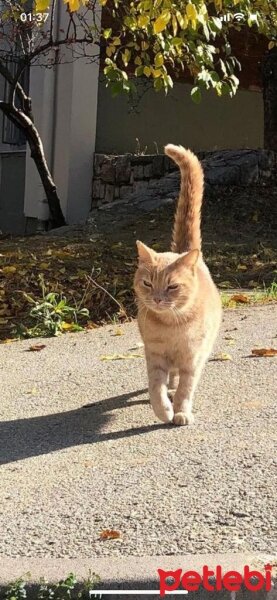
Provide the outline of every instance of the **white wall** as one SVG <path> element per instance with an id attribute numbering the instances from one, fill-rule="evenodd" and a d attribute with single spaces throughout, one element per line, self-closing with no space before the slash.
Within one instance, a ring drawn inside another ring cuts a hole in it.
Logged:
<path id="1" fill-rule="evenodd" d="M 91 203 L 91 188 L 93 153 L 95 148 L 98 84 L 98 65 L 81 58 L 72 62 L 71 51 L 64 51 L 64 58 L 65 64 L 60 64 L 51 70 L 40 67 L 31 67 L 30 94 L 33 99 L 33 110 L 36 124 L 41 134 L 49 165 L 56 184 L 65 218 L 69 224 L 84 221 L 88 215 Z M 25 204 L 25 215 L 42 219 L 48 219 L 48 207 L 45 201 L 45 195 L 32 160 L 28 152 L 26 171 Z M 60 16 L 59 28 L 63 26 L 63 21 L 66 15 L 64 6 Z"/>

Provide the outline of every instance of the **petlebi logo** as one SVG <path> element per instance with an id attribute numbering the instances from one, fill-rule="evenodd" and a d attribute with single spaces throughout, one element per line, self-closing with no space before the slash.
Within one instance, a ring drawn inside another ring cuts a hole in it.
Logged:
<path id="1" fill-rule="evenodd" d="M 272 566 L 269 564 L 264 565 L 264 573 L 257 570 L 252 570 L 248 565 L 244 566 L 243 571 L 239 572 L 234 570 L 228 571 L 224 573 L 220 565 L 216 566 L 215 570 L 210 569 L 207 565 L 203 565 L 202 572 L 191 570 L 183 572 L 181 568 L 174 571 L 166 571 L 158 569 L 160 588 L 160 596 L 171 593 L 181 587 L 188 592 L 191 591 L 198 591 L 201 585 L 206 591 L 219 591 L 225 589 L 231 592 L 239 591 L 242 586 L 253 592 L 263 590 L 270 591 L 272 586 L 271 577 Z"/>

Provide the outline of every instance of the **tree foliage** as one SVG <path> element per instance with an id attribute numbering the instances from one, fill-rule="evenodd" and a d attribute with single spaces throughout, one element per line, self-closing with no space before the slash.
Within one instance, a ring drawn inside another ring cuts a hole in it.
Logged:
<path id="1" fill-rule="evenodd" d="M 86 42 L 86 53 L 90 42 L 96 44 L 105 63 L 104 72 L 113 94 L 134 90 L 136 78 L 144 77 L 151 81 L 155 90 L 168 90 L 173 87 L 173 78 L 185 71 L 189 73 L 194 83 L 191 93 L 193 100 L 198 103 L 201 99 L 201 90 L 213 88 L 219 96 L 226 94 L 234 95 L 238 87 L 240 66 L 238 58 L 233 51 L 230 37 L 232 30 L 241 30 L 242 34 L 248 28 L 267 37 L 270 49 L 277 45 L 277 4 L 275 0 L 100 0 L 108 27 L 101 25 L 101 18 L 95 16 L 97 12 L 96 4 L 91 0 L 70 0 L 65 3 L 70 19 L 67 32 L 59 33 L 56 43 L 70 45 L 75 52 L 76 44 Z M 45 40 L 45 53 L 49 47 L 49 40 L 53 33 L 43 22 L 33 17 L 33 22 L 24 24 L 33 34 L 33 61 L 37 55 L 42 55 L 41 34 Z M 2 15 L 2 22 L 8 21 L 18 24 L 22 12 L 26 10 L 26 0 L 3 0 L 5 10 Z M 35 0 L 35 13 L 39 15 L 47 13 L 52 20 L 54 4 L 63 0 Z M 39 38 L 38 51 L 34 48 Z M 91 58 L 96 59 L 95 53 Z"/>

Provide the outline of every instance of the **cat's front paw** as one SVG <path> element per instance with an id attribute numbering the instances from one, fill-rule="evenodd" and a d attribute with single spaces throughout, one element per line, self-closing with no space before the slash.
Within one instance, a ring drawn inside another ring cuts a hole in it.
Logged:
<path id="1" fill-rule="evenodd" d="M 174 415 L 173 422 L 174 424 L 179 426 L 188 425 L 192 425 L 194 422 L 194 417 L 192 413 L 189 413 L 179 412 Z"/>

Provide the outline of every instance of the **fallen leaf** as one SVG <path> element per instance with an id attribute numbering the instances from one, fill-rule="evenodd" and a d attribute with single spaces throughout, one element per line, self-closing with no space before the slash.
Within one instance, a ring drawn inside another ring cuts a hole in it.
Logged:
<path id="1" fill-rule="evenodd" d="M 99 328 L 99 325 L 98 325 L 92 321 L 88 321 L 85 327 L 87 329 L 94 329 Z"/>
<path id="2" fill-rule="evenodd" d="M 217 287 L 224 288 L 231 288 L 232 286 L 231 282 L 229 281 L 225 281 L 221 282 L 217 284 L 219 286 Z"/>
<path id="3" fill-rule="evenodd" d="M 106 361 L 125 360 L 137 358 L 143 358 L 143 355 L 136 353 L 132 353 L 130 354 L 125 354 L 127 355 L 122 354 L 102 355 L 99 360 Z"/>
<path id="4" fill-rule="evenodd" d="M 3 266 L 2 272 L 5 274 L 11 274 L 16 272 L 17 268 L 14 266 L 5 266 L 4 268 Z"/>
<path id="5" fill-rule="evenodd" d="M 143 342 L 139 342 L 137 343 L 132 347 L 127 350 L 131 351 L 136 350 L 136 349 L 143 348 L 144 346 Z"/>
<path id="6" fill-rule="evenodd" d="M 232 296 L 231 297 L 230 299 L 236 302 L 243 303 L 249 303 L 250 301 L 249 297 L 246 295 L 240 294 L 236 294 Z"/>
<path id="7" fill-rule="evenodd" d="M 122 329 L 120 328 L 118 328 L 114 331 L 113 336 L 120 336 L 124 335 L 124 333 Z"/>
<path id="8" fill-rule="evenodd" d="M 211 360 L 218 361 L 226 361 L 230 360 L 231 361 L 233 360 L 230 354 L 226 353 L 221 353 L 217 355 Z"/>
<path id="9" fill-rule="evenodd" d="M 32 395 L 36 395 L 38 390 L 36 389 L 38 388 L 33 387 L 32 389 L 27 391 L 26 393 Z"/>
<path id="10" fill-rule="evenodd" d="M 100 534 L 100 540 L 115 539 L 119 539 L 121 536 L 120 532 L 115 530 L 111 530 L 107 529 L 108 530 L 103 530 Z"/>
<path id="11" fill-rule="evenodd" d="M 34 344 L 36 345 L 31 345 L 28 349 L 27 351 L 33 352 L 37 352 L 42 350 L 47 346 L 44 344 Z"/>
<path id="12" fill-rule="evenodd" d="M 42 269 L 48 269 L 50 265 L 50 263 L 43 262 L 39 264 L 39 268 Z"/>
<path id="13" fill-rule="evenodd" d="M 114 249 L 121 248 L 123 244 L 120 240 L 119 242 L 115 243 L 111 246 L 111 249 Z"/>
<path id="14" fill-rule="evenodd" d="M 255 349 L 252 349 L 251 351 L 253 356 L 264 356 L 269 357 L 276 356 L 277 354 L 277 349 L 271 348 L 259 348 Z"/>
<path id="15" fill-rule="evenodd" d="M 64 321 L 63 321 L 61 325 L 62 330 L 67 331 L 69 331 L 73 329 L 75 324 L 73 323 L 68 323 Z"/>
<path id="16" fill-rule="evenodd" d="M 247 266 L 242 264 L 240 264 L 237 266 L 237 270 L 244 271 L 248 270 L 247 269 Z"/>

